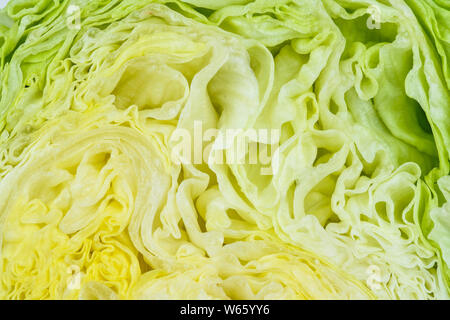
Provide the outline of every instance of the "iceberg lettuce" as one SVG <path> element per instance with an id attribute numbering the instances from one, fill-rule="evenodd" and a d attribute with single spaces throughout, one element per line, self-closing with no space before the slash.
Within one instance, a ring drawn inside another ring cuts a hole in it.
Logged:
<path id="1" fill-rule="evenodd" d="M 188 0 L 182 1 L 121 0 L 11 0 L 0 13 L 0 298 L 20 299 L 448 299 L 450 292 L 450 185 L 449 181 L 450 139 L 450 7 L 445 1 L 417 0 Z M 243 136 L 250 141 L 238 160 L 225 151 L 221 162 L 215 158 L 218 151 L 238 148 Z M 252 152 L 271 149 L 265 156 L 252 161 Z M 198 124 L 211 135 L 198 139 Z M 259 132 L 279 133 L 268 138 Z"/>

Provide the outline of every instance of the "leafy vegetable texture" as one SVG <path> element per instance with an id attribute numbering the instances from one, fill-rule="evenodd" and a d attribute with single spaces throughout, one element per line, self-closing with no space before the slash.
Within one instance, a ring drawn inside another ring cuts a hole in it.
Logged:
<path id="1" fill-rule="evenodd" d="M 450 291 L 450 187 L 449 164 L 450 136 L 450 3 L 445 0 L 160 0 L 11 0 L 0 13 L 0 299 L 448 299 Z M 247 134 L 248 142 L 237 162 L 228 152 Z M 252 153 L 266 149 L 269 156 L 251 161 Z M 223 161 L 213 161 L 217 150 L 225 150 Z M 198 128 L 215 133 L 198 137 Z M 275 133 L 265 138 L 260 132 Z"/>

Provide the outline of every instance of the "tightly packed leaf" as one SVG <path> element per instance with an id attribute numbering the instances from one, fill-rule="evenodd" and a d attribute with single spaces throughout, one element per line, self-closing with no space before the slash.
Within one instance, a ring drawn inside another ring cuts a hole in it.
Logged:
<path id="1" fill-rule="evenodd" d="M 0 299 L 448 299 L 450 292 L 450 66 L 450 4 L 444 0 L 195 0 L 173 1 L 129 0 L 11 0 L 0 15 Z M 240 162 L 225 152 L 223 161 L 213 161 L 217 150 L 235 148 L 243 131 L 279 132 L 277 139 L 252 136 Z M 246 161 L 254 150 L 271 149 L 270 161 Z M 180 137 L 196 137 L 199 122 L 204 130 L 214 130 L 215 135 L 188 143 Z M 238 132 L 224 147 L 221 138 L 231 131 Z M 200 148 L 200 162 L 188 157 L 182 150 L 194 153 Z"/>

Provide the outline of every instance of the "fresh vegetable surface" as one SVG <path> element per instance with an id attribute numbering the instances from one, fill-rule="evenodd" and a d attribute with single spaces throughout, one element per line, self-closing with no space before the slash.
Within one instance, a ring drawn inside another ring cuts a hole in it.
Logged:
<path id="1" fill-rule="evenodd" d="M 450 283 L 450 2 L 446 0 L 160 0 L 11 0 L 0 13 L 0 299 L 448 299 Z M 214 161 L 216 151 L 233 149 L 245 136 L 249 139 L 238 160 L 225 151 L 222 161 Z"/>

